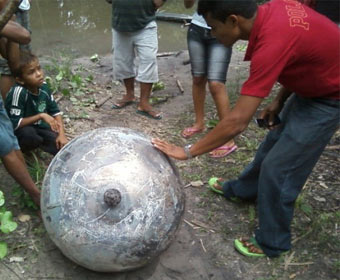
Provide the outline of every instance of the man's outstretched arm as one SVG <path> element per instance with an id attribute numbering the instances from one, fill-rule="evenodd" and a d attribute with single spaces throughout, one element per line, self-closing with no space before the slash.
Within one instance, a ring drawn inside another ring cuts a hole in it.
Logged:
<path id="1" fill-rule="evenodd" d="M 235 106 L 227 116 L 219 122 L 217 126 L 208 134 L 193 145 L 191 147 L 189 151 L 192 156 L 200 155 L 211 151 L 232 139 L 245 130 L 263 99 L 258 97 L 246 96 L 240 96 Z M 183 147 L 175 146 L 159 139 L 153 139 L 152 141 L 155 147 L 159 149 L 171 157 L 183 160 L 188 158 L 188 157 Z"/>

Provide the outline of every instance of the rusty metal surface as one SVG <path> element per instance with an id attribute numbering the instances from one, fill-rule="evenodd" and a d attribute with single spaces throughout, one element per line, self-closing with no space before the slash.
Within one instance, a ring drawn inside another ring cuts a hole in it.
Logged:
<path id="1" fill-rule="evenodd" d="M 43 184 L 41 204 L 43 220 L 50 237 L 64 254 L 78 264 L 92 270 L 106 272 L 130 270 L 145 265 L 167 248 L 174 236 L 184 209 L 184 195 L 182 191 L 178 173 L 174 165 L 167 157 L 152 146 L 150 139 L 143 134 L 126 128 L 99 128 L 74 139 L 58 153 L 51 163 L 46 173 Z"/>

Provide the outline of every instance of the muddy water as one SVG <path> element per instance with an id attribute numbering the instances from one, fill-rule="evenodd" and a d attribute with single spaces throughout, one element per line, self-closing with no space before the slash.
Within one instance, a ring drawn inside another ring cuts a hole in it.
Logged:
<path id="1" fill-rule="evenodd" d="M 30 12 L 30 18 L 32 33 L 32 43 L 33 51 L 39 55 L 50 54 L 54 51 L 58 51 L 63 50 L 68 52 L 71 51 L 77 55 L 81 55 L 106 54 L 111 51 L 111 6 L 104 0 L 33 0 Z M 159 51 L 173 51 L 186 49 L 186 36 L 187 28 L 183 24 L 158 21 L 159 39 Z M 161 9 L 161 11 L 192 14 L 194 9 L 184 9 L 183 0 L 169 0 Z"/>

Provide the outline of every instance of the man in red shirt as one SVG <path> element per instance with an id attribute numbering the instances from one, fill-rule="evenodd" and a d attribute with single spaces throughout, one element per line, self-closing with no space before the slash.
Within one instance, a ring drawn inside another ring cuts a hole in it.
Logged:
<path id="1" fill-rule="evenodd" d="M 252 163 L 248 165 L 237 180 L 223 182 L 217 178 L 213 178 L 208 182 L 212 190 L 223 195 L 228 199 L 239 198 L 247 200 L 257 200 L 259 227 L 256 231 L 255 238 L 234 240 L 236 249 L 248 256 L 278 256 L 291 248 L 291 240 L 290 225 L 293 217 L 294 203 L 308 177 L 325 147 L 338 127 L 339 123 L 340 61 L 340 34 L 338 26 L 322 15 L 294 0 L 274 0 L 258 7 L 254 0 L 199 0 L 198 12 L 204 16 L 214 36 L 226 46 L 231 46 L 239 39 L 249 41 L 245 59 L 251 61 L 249 78 L 244 84 L 239 97 L 232 111 L 208 134 L 192 146 L 178 147 L 158 139 L 153 139 L 153 145 L 173 158 L 184 160 L 210 151 L 240 134 L 252 119 L 263 99 L 269 95 L 274 83 L 280 82 L 283 87 L 272 103 L 258 115 L 264 124 L 270 131 L 258 150 Z M 278 113 L 281 121 L 281 125 L 275 125 Z"/>

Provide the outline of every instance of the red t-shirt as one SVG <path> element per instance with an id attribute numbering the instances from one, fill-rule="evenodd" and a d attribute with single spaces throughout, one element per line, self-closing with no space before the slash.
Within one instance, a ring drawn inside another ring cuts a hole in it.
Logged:
<path id="1" fill-rule="evenodd" d="M 340 31 L 337 25 L 322 15 L 294 0 L 274 0 L 258 7 L 257 15 L 251 32 L 245 60 L 250 60 L 250 76 L 242 87 L 241 94 L 263 98 L 268 96 L 275 82 L 279 81 L 283 86 L 301 96 L 315 98 L 319 97 L 339 99 L 340 85 Z"/>

